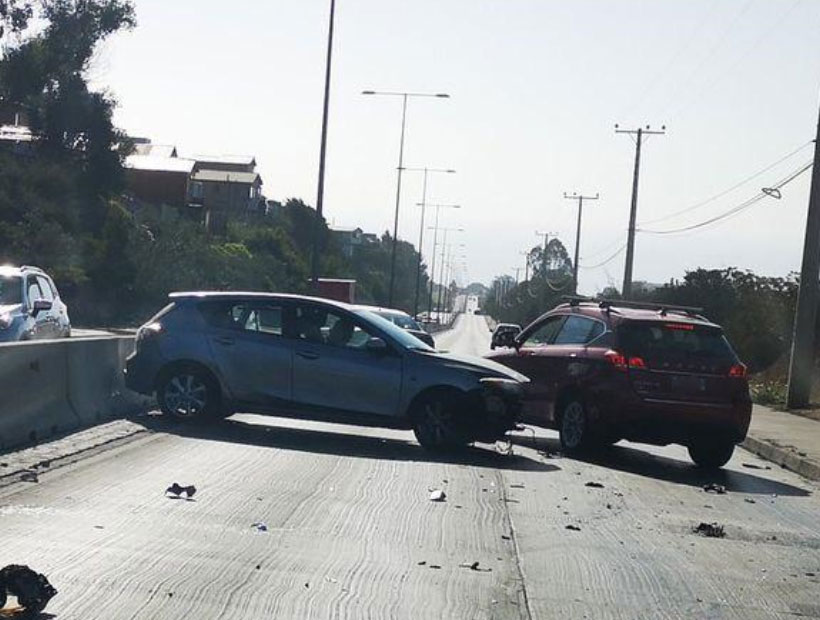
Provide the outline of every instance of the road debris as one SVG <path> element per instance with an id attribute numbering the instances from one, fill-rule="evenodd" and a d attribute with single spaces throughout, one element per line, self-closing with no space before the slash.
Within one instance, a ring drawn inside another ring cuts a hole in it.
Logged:
<path id="1" fill-rule="evenodd" d="M 491 572 L 493 568 L 480 568 L 480 561 L 476 561 L 471 563 L 463 563 L 458 566 L 462 568 L 467 568 L 473 571 L 480 572 Z"/>
<path id="2" fill-rule="evenodd" d="M 571 524 L 565 526 L 565 529 L 573 531 L 581 531 L 581 529 L 579 526 Z"/>
<path id="3" fill-rule="evenodd" d="M 746 468 L 760 470 L 770 470 L 771 466 L 767 465 L 763 466 L 758 464 L 747 462 L 745 462 L 741 465 Z"/>
<path id="4" fill-rule="evenodd" d="M 431 492 L 429 497 L 430 501 L 437 502 L 444 502 L 446 499 L 446 493 L 442 490 L 438 489 Z"/>
<path id="5" fill-rule="evenodd" d="M 268 530 L 268 526 L 263 522 L 256 522 L 251 525 L 251 527 L 256 529 L 258 531 L 263 532 L 267 532 Z"/>
<path id="6" fill-rule="evenodd" d="M 693 528 L 693 532 L 701 535 L 705 537 L 717 538 L 721 538 L 725 537 L 724 527 L 715 522 L 711 523 L 701 522 L 697 527 Z"/>
<path id="7" fill-rule="evenodd" d="M 501 538 L 504 540 L 511 540 L 511 537 L 507 535 L 501 535 Z"/>
<path id="8" fill-rule="evenodd" d="M 601 483 L 593 481 L 588 481 L 590 482 L 585 483 L 585 487 L 596 488 L 604 488 L 604 485 Z"/>
<path id="9" fill-rule="evenodd" d="M 744 498 L 744 501 L 747 503 L 754 504 L 757 502 L 752 498 Z"/>
<path id="10" fill-rule="evenodd" d="M 711 492 L 717 494 L 726 494 L 727 492 L 725 486 L 715 483 L 709 483 L 703 486 L 703 491 L 709 493 L 707 492 Z"/>
<path id="11" fill-rule="evenodd" d="M 524 489 L 525 487 L 526 486 L 522 483 L 512 483 L 514 484 L 510 484 L 509 487 L 515 489 Z"/>
<path id="12" fill-rule="evenodd" d="M 182 486 L 175 482 L 165 490 L 166 495 L 175 499 L 180 498 L 184 493 L 187 499 L 191 499 L 196 493 L 196 487 L 192 485 L 186 486 Z"/>
<path id="13" fill-rule="evenodd" d="M 427 562 L 424 560 L 417 562 L 417 565 L 422 566 L 426 565 Z"/>
<path id="14" fill-rule="evenodd" d="M 431 569 L 441 569 L 441 566 L 436 564 L 430 564 L 429 567 Z"/>
<path id="15" fill-rule="evenodd" d="M 9 565 L 0 570 L 0 609 L 4 608 L 8 594 L 15 596 L 20 606 L 19 608 L 15 609 L 10 617 L 33 617 L 44 610 L 49 601 L 58 593 L 45 576 L 34 571 L 27 566 L 19 565 Z"/>
<path id="16" fill-rule="evenodd" d="M 20 476 L 20 481 L 27 482 L 38 483 L 39 481 L 38 473 L 34 471 L 30 470 L 24 470 Z"/>

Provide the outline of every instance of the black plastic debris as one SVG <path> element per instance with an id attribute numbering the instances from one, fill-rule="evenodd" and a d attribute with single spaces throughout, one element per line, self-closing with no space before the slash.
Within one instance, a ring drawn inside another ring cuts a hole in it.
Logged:
<path id="1" fill-rule="evenodd" d="M 755 504 L 756 502 L 757 501 L 752 498 L 744 498 L 744 500 L 746 503 Z"/>
<path id="2" fill-rule="evenodd" d="M 581 529 L 579 526 L 571 524 L 565 526 L 565 529 L 573 531 L 581 531 Z"/>
<path id="3" fill-rule="evenodd" d="M 269 530 L 268 529 L 267 525 L 263 522 L 255 522 L 250 526 L 260 532 L 266 532 Z"/>
<path id="4" fill-rule="evenodd" d="M 196 487 L 192 485 L 186 486 L 182 486 L 175 482 L 165 490 L 166 495 L 172 496 L 175 498 L 179 498 L 184 494 L 186 498 L 191 499 L 195 495 L 196 491 Z"/>
<path id="5" fill-rule="evenodd" d="M 481 568 L 479 560 L 471 563 L 463 563 L 458 566 L 462 568 L 467 568 L 473 571 L 480 572 L 490 572 L 493 570 L 490 568 Z"/>
<path id="6" fill-rule="evenodd" d="M 715 522 L 711 523 L 701 522 L 697 527 L 693 528 L 693 532 L 709 538 L 721 538 L 725 537 L 724 527 Z"/>
<path id="7" fill-rule="evenodd" d="M 501 535 L 501 538 L 504 540 L 511 540 L 511 537 L 507 535 Z"/>
<path id="8" fill-rule="evenodd" d="M 524 489 L 525 487 L 526 486 L 522 483 L 514 483 L 509 485 L 510 488 L 519 489 Z"/>
<path id="9" fill-rule="evenodd" d="M 34 571 L 27 566 L 19 565 L 9 565 L 0 570 L 0 610 L 5 606 L 8 594 L 15 596 L 21 608 L 19 612 L 21 617 L 33 617 L 43 611 L 50 600 L 58 593 L 45 576 Z"/>
<path id="10" fill-rule="evenodd" d="M 601 483 L 593 481 L 592 481 L 585 483 L 586 488 L 587 487 L 594 488 L 604 488 L 604 485 Z"/>
<path id="11" fill-rule="evenodd" d="M 726 494 L 727 492 L 726 488 L 722 485 L 715 483 L 709 483 L 703 486 L 703 491 L 707 492 L 711 492 L 717 494 Z"/>
<path id="12" fill-rule="evenodd" d="M 766 465 L 764 466 L 757 464 L 749 462 L 745 462 L 741 465 L 746 468 L 760 470 L 770 470 L 771 468 L 770 466 Z"/>
<path id="13" fill-rule="evenodd" d="M 26 470 L 21 473 L 20 478 L 21 481 L 26 482 L 38 483 L 39 481 L 38 473 L 34 471 L 30 470 Z"/>

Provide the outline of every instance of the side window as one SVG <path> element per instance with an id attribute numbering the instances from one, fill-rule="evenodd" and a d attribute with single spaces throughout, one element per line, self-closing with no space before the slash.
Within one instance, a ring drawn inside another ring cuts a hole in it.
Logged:
<path id="1" fill-rule="evenodd" d="M 257 332 L 279 336 L 283 335 L 283 319 L 284 313 L 282 305 L 275 302 L 217 302 L 207 302 L 200 307 L 200 311 L 208 324 L 213 327 L 232 330 Z"/>
<path id="2" fill-rule="evenodd" d="M 564 319 L 564 316 L 555 316 L 547 319 L 526 337 L 523 347 L 536 347 L 551 344 Z"/>
<path id="3" fill-rule="evenodd" d="M 585 344 L 602 333 L 605 327 L 599 322 L 588 318 L 577 316 L 569 316 L 556 337 L 554 344 Z"/>
<path id="4" fill-rule="evenodd" d="M 355 349 L 363 349 L 372 335 L 351 318 L 345 315 L 326 310 L 318 306 L 297 306 L 295 332 L 298 339 L 320 344 Z"/>
<path id="5" fill-rule="evenodd" d="M 42 294 L 45 300 L 53 302 L 54 298 L 53 292 L 51 287 L 47 279 L 41 276 L 37 276 L 37 280 Z"/>
<path id="6" fill-rule="evenodd" d="M 43 299 L 43 295 L 40 288 L 38 283 L 35 277 L 29 277 L 27 281 L 27 293 L 29 305 L 30 307 L 37 300 Z"/>

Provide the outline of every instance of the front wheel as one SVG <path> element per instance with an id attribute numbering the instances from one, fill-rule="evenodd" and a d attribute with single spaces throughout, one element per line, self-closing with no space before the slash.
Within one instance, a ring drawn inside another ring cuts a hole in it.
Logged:
<path id="1" fill-rule="evenodd" d="M 466 443 L 463 437 L 460 421 L 462 415 L 457 406 L 456 400 L 453 396 L 443 393 L 426 397 L 416 405 L 412 414 L 412 423 L 415 436 L 419 444 L 424 448 L 431 451 L 438 451 L 459 446 Z"/>
<path id="2" fill-rule="evenodd" d="M 587 421 L 586 410 L 583 403 L 578 399 L 574 398 L 566 403 L 562 411 L 559 432 L 560 442 L 563 450 L 569 453 L 581 451 L 588 445 L 590 432 L 588 428 Z"/>
<path id="3" fill-rule="evenodd" d="M 157 394 L 160 407 L 164 414 L 177 419 L 186 421 L 217 417 L 220 410 L 219 391 L 217 383 L 210 374 L 197 368 L 180 367 L 167 372 L 159 384 Z"/>
<path id="4" fill-rule="evenodd" d="M 690 457 L 697 466 L 707 469 L 717 469 L 722 467 L 728 463 L 732 456 L 735 447 L 734 443 L 723 440 L 721 441 L 697 441 L 688 446 L 688 450 Z"/>

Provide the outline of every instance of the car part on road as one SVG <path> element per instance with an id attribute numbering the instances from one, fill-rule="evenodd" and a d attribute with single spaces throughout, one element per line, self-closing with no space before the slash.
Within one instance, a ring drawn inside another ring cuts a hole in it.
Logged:
<path id="1" fill-rule="evenodd" d="M 446 499 L 446 493 L 442 490 L 433 490 L 430 495 L 430 501 L 437 502 L 444 502 Z"/>
<path id="2" fill-rule="evenodd" d="M 565 529 L 572 531 L 581 531 L 581 529 L 579 526 L 571 524 L 565 526 Z"/>
<path id="3" fill-rule="evenodd" d="M 703 486 L 703 491 L 709 493 L 709 492 L 717 494 L 726 494 L 727 492 L 725 486 L 715 483 L 709 483 Z"/>
<path id="4" fill-rule="evenodd" d="M 705 537 L 716 538 L 725 538 L 725 532 L 724 527 L 715 522 L 711 523 L 702 522 L 692 530 L 692 531 Z"/>
<path id="5" fill-rule="evenodd" d="M 586 488 L 587 487 L 594 488 L 604 488 L 604 485 L 601 483 L 593 481 L 592 481 L 585 483 Z"/>
<path id="6" fill-rule="evenodd" d="M 179 497 L 184 493 L 188 499 L 192 498 L 196 492 L 196 487 L 192 485 L 186 486 L 182 486 L 175 482 L 166 489 L 165 493 L 173 495 Z"/>
<path id="7" fill-rule="evenodd" d="M 24 565 L 9 565 L 0 570 L 0 610 L 5 606 L 8 594 L 15 596 L 21 608 L 14 616 L 32 618 L 43 610 L 51 599 L 58 593 L 45 576 L 36 572 Z"/>

